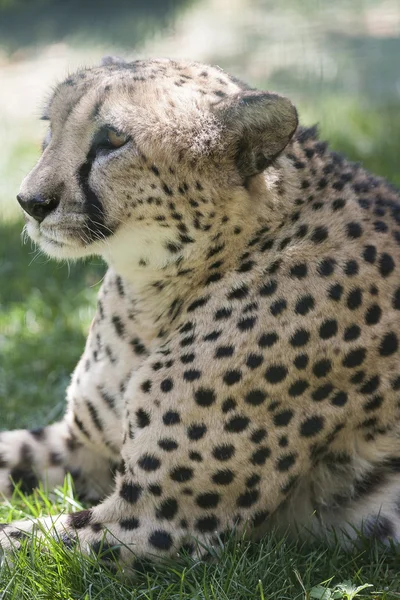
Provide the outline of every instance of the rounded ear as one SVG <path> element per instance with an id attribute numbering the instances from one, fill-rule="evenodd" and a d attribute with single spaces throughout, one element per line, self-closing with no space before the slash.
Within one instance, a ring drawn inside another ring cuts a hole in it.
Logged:
<path id="1" fill-rule="evenodd" d="M 101 66 L 105 66 L 123 64 L 127 64 L 127 62 L 121 57 L 117 56 L 107 55 L 102 58 L 101 62 Z"/>
<path id="2" fill-rule="evenodd" d="M 224 131 L 223 135 L 227 137 L 228 145 L 233 145 L 233 152 L 238 170 L 244 180 L 265 170 L 284 149 L 294 134 L 298 124 L 297 110 L 288 98 L 272 93 L 257 91 L 243 91 L 234 96 L 228 97 L 214 106 L 215 113 L 223 124 Z"/>

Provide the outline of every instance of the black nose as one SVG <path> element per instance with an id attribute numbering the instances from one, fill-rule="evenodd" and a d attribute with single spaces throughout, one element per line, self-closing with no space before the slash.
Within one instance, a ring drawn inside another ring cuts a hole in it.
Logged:
<path id="1" fill-rule="evenodd" d="M 41 195 L 37 195 L 29 197 L 19 194 L 18 193 L 17 198 L 19 203 L 26 213 L 27 213 L 40 223 L 54 210 L 56 209 L 59 204 L 59 199 L 57 196 L 53 196 L 50 198 L 46 198 Z"/>

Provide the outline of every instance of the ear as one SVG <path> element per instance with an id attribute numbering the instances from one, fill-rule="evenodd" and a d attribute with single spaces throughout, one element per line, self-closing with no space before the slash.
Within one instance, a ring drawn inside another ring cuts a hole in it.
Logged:
<path id="1" fill-rule="evenodd" d="M 297 110 L 287 97 L 272 93 L 251 90 L 241 92 L 218 103 L 214 108 L 223 124 L 228 143 L 232 148 L 238 170 L 244 180 L 265 170 L 284 149 L 294 134 L 298 124 Z"/>
<path id="2" fill-rule="evenodd" d="M 125 60 L 122 57 L 116 56 L 107 55 L 102 58 L 101 62 L 101 66 L 106 66 L 123 64 L 127 64 Z"/>

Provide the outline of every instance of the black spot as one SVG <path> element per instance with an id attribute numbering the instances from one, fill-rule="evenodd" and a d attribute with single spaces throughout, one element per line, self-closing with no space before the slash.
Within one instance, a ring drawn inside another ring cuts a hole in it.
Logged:
<path id="1" fill-rule="evenodd" d="M 261 390 L 255 389 L 256 390 L 251 390 L 245 397 L 245 402 L 251 405 L 256 406 L 262 404 L 265 400 L 267 396 L 265 392 Z"/>
<path id="2" fill-rule="evenodd" d="M 202 462 L 203 459 L 200 453 L 194 451 L 190 451 L 189 454 L 189 459 L 198 462 Z"/>
<path id="3" fill-rule="evenodd" d="M 112 318 L 112 322 L 117 333 L 119 337 L 123 337 L 125 332 L 125 327 L 120 317 L 118 316 L 113 316 Z"/>
<path id="4" fill-rule="evenodd" d="M 256 513 L 252 520 L 254 527 L 258 527 L 262 525 L 266 520 L 270 514 L 266 511 L 261 511 Z"/>
<path id="5" fill-rule="evenodd" d="M 309 385 L 308 381 L 302 380 L 297 380 L 290 386 L 288 392 L 290 397 L 296 397 L 301 395 L 308 389 Z"/>
<path id="6" fill-rule="evenodd" d="M 260 494 L 258 490 L 248 490 L 239 496 L 236 503 L 238 507 L 244 508 L 248 508 L 252 506 L 256 503 L 259 498 Z"/>
<path id="7" fill-rule="evenodd" d="M 364 384 L 360 389 L 360 393 L 365 394 L 370 394 L 376 391 L 378 388 L 380 384 L 380 377 L 377 375 L 372 377 L 366 382 Z"/>
<path id="8" fill-rule="evenodd" d="M 233 385 L 237 383 L 242 379 L 242 375 L 241 371 L 237 370 L 228 370 L 223 377 L 223 380 L 225 384 L 229 386 Z"/>
<path id="9" fill-rule="evenodd" d="M 182 364 L 188 364 L 194 361 L 195 357 L 195 354 L 193 353 L 188 353 L 190 354 L 185 354 L 180 357 Z"/>
<path id="10" fill-rule="evenodd" d="M 363 254 L 362 255 L 365 261 L 371 264 L 373 264 L 374 263 L 376 259 L 377 253 L 376 247 L 372 245 L 366 245 L 363 250 Z"/>
<path id="11" fill-rule="evenodd" d="M 216 349 L 214 357 L 218 359 L 230 357 L 234 354 L 234 350 L 235 350 L 233 346 L 221 346 Z"/>
<path id="12" fill-rule="evenodd" d="M 304 329 L 298 329 L 292 336 L 290 339 L 290 344 L 294 347 L 299 347 L 303 346 L 308 343 L 309 339 L 310 339 L 310 335 L 308 331 Z"/>
<path id="13" fill-rule="evenodd" d="M 279 427 L 282 426 L 287 426 L 292 419 L 294 415 L 293 411 L 290 410 L 286 410 L 276 414 L 274 417 L 274 424 Z"/>
<path id="14" fill-rule="evenodd" d="M 150 417 L 149 413 L 144 410 L 142 409 L 144 408 L 139 408 L 136 412 L 136 420 L 137 426 L 141 428 L 146 427 L 151 424 L 150 423 Z"/>
<path id="15" fill-rule="evenodd" d="M 219 504 L 220 500 L 220 494 L 213 492 L 209 492 L 198 495 L 196 498 L 196 502 L 199 507 L 203 509 L 215 508 Z"/>
<path id="16" fill-rule="evenodd" d="M 251 488 L 259 484 L 261 480 L 261 479 L 260 475 L 256 474 L 253 474 L 246 479 L 246 487 Z"/>
<path id="17" fill-rule="evenodd" d="M 355 288 L 355 289 L 351 291 L 348 295 L 347 300 L 347 305 L 350 310 L 354 310 L 358 308 L 362 303 L 362 290 L 359 288 Z"/>
<path id="18" fill-rule="evenodd" d="M 169 520 L 173 519 L 176 515 L 178 510 L 178 502 L 173 498 L 166 498 L 157 510 L 156 513 L 157 518 L 161 519 L 162 518 Z"/>
<path id="19" fill-rule="evenodd" d="M 328 383 L 321 386 L 316 389 L 312 394 L 312 398 L 315 402 L 319 402 L 326 399 L 330 394 L 333 390 L 333 385 Z"/>
<path id="20" fill-rule="evenodd" d="M 333 319 L 328 319 L 330 320 L 325 320 L 321 325 L 319 331 L 319 335 L 321 339 L 328 339 L 336 335 L 338 330 L 337 320 Z"/>
<path id="21" fill-rule="evenodd" d="M 366 349 L 361 347 L 353 350 L 346 354 L 342 362 L 343 366 L 347 368 L 354 368 L 360 366 L 364 362 L 366 355 Z"/>
<path id="22" fill-rule="evenodd" d="M 140 525 L 139 519 L 135 518 L 136 517 L 132 517 L 120 521 L 119 524 L 121 528 L 130 531 L 137 529 Z"/>
<path id="23" fill-rule="evenodd" d="M 174 411 L 167 411 L 163 416 L 163 423 L 168 426 L 171 425 L 179 424 L 180 422 L 180 416 L 178 412 Z"/>
<path id="24" fill-rule="evenodd" d="M 147 380 L 141 383 L 141 390 L 145 393 L 149 393 L 151 390 L 152 384 L 151 380 Z"/>
<path id="25" fill-rule="evenodd" d="M 297 455 L 292 453 L 293 454 L 287 454 L 281 457 L 277 462 L 276 466 L 278 471 L 282 472 L 286 472 L 287 471 L 295 464 Z"/>
<path id="26" fill-rule="evenodd" d="M 383 337 L 379 346 L 379 352 L 381 356 L 389 356 L 397 352 L 398 348 L 398 338 L 394 332 L 389 332 Z"/>
<path id="27" fill-rule="evenodd" d="M 271 455 L 271 451 L 267 446 L 263 446 L 259 448 L 252 454 L 251 459 L 251 463 L 254 465 L 264 465 L 266 461 L 270 456 Z"/>
<path id="28" fill-rule="evenodd" d="M 254 431 L 251 436 L 251 441 L 256 444 L 260 443 L 267 435 L 267 433 L 265 429 L 263 428 L 261 428 Z"/>
<path id="29" fill-rule="evenodd" d="M 264 360 L 262 355 L 251 353 L 247 358 L 246 362 L 246 366 L 251 369 L 255 369 L 259 367 L 263 362 L 263 360 Z"/>
<path id="30" fill-rule="evenodd" d="M 187 482 L 193 478 L 193 469 L 184 466 L 180 466 L 175 468 L 170 472 L 170 476 L 172 480 L 181 483 Z"/>
<path id="31" fill-rule="evenodd" d="M 398 287 L 393 296 L 392 303 L 393 308 L 397 310 L 400 310 L 400 287 L 399 289 Z"/>
<path id="32" fill-rule="evenodd" d="M 345 274 L 350 277 L 357 275 L 359 271 L 359 267 L 357 261 L 353 260 L 348 260 L 345 265 L 344 270 Z"/>
<path id="33" fill-rule="evenodd" d="M 223 470 L 220 470 L 213 474 L 212 479 L 213 482 L 219 485 L 228 485 L 232 482 L 234 478 L 234 474 L 231 470 L 227 469 Z"/>
<path id="34" fill-rule="evenodd" d="M 190 304 L 187 309 L 188 312 L 192 312 L 201 307 L 205 305 L 209 300 L 209 296 L 205 297 L 199 298 Z"/>
<path id="35" fill-rule="evenodd" d="M 124 482 L 121 487 L 119 493 L 120 497 L 130 504 L 135 504 L 139 499 L 142 493 L 142 489 L 139 485 L 135 484 L 131 484 Z"/>
<path id="36" fill-rule="evenodd" d="M 328 237 L 328 229 L 324 226 L 316 226 L 311 236 L 311 240 L 315 243 L 317 244 L 321 243 L 327 239 Z"/>
<path id="37" fill-rule="evenodd" d="M 163 438 L 158 441 L 158 446 L 162 449 L 167 452 L 170 452 L 175 450 L 178 448 L 178 444 L 175 440 L 168 438 Z"/>
<path id="38" fill-rule="evenodd" d="M 240 319 L 242 320 L 238 321 L 237 326 L 240 331 L 250 331 L 254 326 L 258 318 L 254 317 L 247 317 L 249 318 Z"/>
<path id="39" fill-rule="evenodd" d="M 332 368 L 332 364 L 330 360 L 328 359 L 321 359 L 314 364 L 313 368 L 313 372 L 315 376 L 319 378 L 324 377 L 330 372 Z"/>
<path id="40" fill-rule="evenodd" d="M 348 401 L 348 397 L 346 393 L 341 391 L 338 391 L 331 400 L 331 404 L 335 406 L 341 407 L 345 405 Z"/>
<path id="41" fill-rule="evenodd" d="M 207 407 L 214 403 L 216 399 L 215 393 L 212 389 L 206 388 L 200 388 L 194 392 L 194 396 L 195 402 L 200 406 Z"/>
<path id="42" fill-rule="evenodd" d="M 344 208 L 345 204 L 346 204 L 346 200 L 342 198 L 337 198 L 339 199 L 335 199 L 332 204 L 332 209 L 335 211 L 337 211 L 343 208 Z"/>
<path id="43" fill-rule="evenodd" d="M 189 439 L 191 440 L 196 441 L 202 438 L 205 434 L 207 430 L 207 428 L 205 424 L 201 423 L 202 424 L 192 424 L 188 429 L 187 434 Z"/>
<path id="44" fill-rule="evenodd" d="M 362 236 L 362 229 L 359 223 L 357 222 L 351 222 L 346 225 L 346 230 L 347 236 L 351 239 L 356 239 Z"/>
<path id="45" fill-rule="evenodd" d="M 221 308 L 216 311 L 214 317 L 215 320 L 227 319 L 231 316 L 232 312 L 232 309 L 225 308 Z"/>
<path id="46" fill-rule="evenodd" d="M 162 494 L 162 489 L 160 485 L 154 484 L 152 484 L 148 486 L 148 489 L 151 494 L 157 497 L 161 496 Z"/>
<path id="47" fill-rule="evenodd" d="M 239 433 L 245 430 L 248 426 L 250 421 L 248 417 L 238 415 L 238 416 L 233 417 L 227 422 L 225 426 L 225 430 L 228 432 L 237 433 Z"/>
<path id="48" fill-rule="evenodd" d="M 185 381 L 192 382 L 200 378 L 201 376 L 201 372 L 198 370 L 195 369 L 192 369 L 184 371 L 183 376 L 183 378 Z"/>
<path id="49" fill-rule="evenodd" d="M 172 390 L 173 386 L 173 382 L 172 379 L 168 378 L 168 379 L 163 380 L 160 385 L 160 388 L 162 392 L 166 393 Z"/>
<path id="50" fill-rule="evenodd" d="M 231 398 L 228 398 L 223 402 L 222 407 L 222 412 L 226 413 L 235 409 L 237 404 L 235 400 Z"/>
<path id="51" fill-rule="evenodd" d="M 382 310 L 378 304 L 372 304 L 367 310 L 365 316 L 365 321 L 367 325 L 373 325 L 377 324 L 380 320 L 382 314 Z"/>
<path id="52" fill-rule="evenodd" d="M 314 298 L 310 295 L 305 295 L 300 298 L 297 302 L 295 308 L 295 313 L 298 314 L 303 315 L 303 316 L 307 314 L 314 308 L 315 304 Z"/>
<path id="53" fill-rule="evenodd" d="M 294 361 L 294 365 L 297 369 L 302 370 L 304 370 L 307 366 L 309 361 L 309 357 L 305 354 L 300 354 L 295 357 Z"/>
<path id="54" fill-rule="evenodd" d="M 382 404 L 384 399 L 383 396 L 379 395 L 375 395 L 374 397 L 367 401 L 364 405 L 364 409 L 367 413 L 368 412 L 375 410 L 381 407 Z"/>
<path id="55" fill-rule="evenodd" d="M 280 315 L 287 307 L 287 303 L 285 299 L 280 299 L 271 304 L 270 309 L 271 314 L 276 317 Z"/>
<path id="56" fill-rule="evenodd" d="M 276 292 L 277 288 L 277 284 L 276 280 L 271 280 L 260 288 L 259 292 L 261 296 L 270 296 Z"/>
<path id="57" fill-rule="evenodd" d="M 317 269 L 318 274 L 323 277 L 327 277 L 333 274 L 336 262 L 333 258 L 327 258 L 320 262 Z"/>
<path id="58" fill-rule="evenodd" d="M 300 435 L 306 437 L 310 437 L 316 435 L 323 429 L 324 425 L 324 418 L 321 416 L 313 416 L 304 421 L 301 425 L 300 430 Z"/>
<path id="59" fill-rule="evenodd" d="M 222 445 L 214 447 L 212 453 L 215 459 L 222 461 L 226 461 L 230 459 L 234 455 L 235 451 L 234 445 L 230 444 L 222 444 Z"/>
<path id="60" fill-rule="evenodd" d="M 203 337 L 203 340 L 207 342 L 212 342 L 218 340 L 221 335 L 222 331 L 220 330 L 215 330 L 211 332 Z"/>
<path id="61" fill-rule="evenodd" d="M 230 300 L 239 300 L 243 299 L 248 296 L 249 290 L 247 285 L 243 284 L 243 285 L 230 291 L 227 297 Z"/>
<path id="62" fill-rule="evenodd" d="M 201 533 L 205 533 L 214 532 L 218 527 L 218 520 L 216 516 L 214 515 L 210 515 L 205 517 L 201 518 L 196 521 L 196 529 Z"/>
<path id="63" fill-rule="evenodd" d="M 278 340 L 279 339 L 277 334 L 273 332 L 270 333 L 262 334 L 258 341 L 259 348 L 272 347 Z M 400 305 L 400 288 L 399 290 L 399 307 Z"/>
<path id="64" fill-rule="evenodd" d="M 342 285 L 341 285 L 337 283 L 337 284 L 332 285 L 328 290 L 328 297 L 332 300 L 337 301 L 335 302 L 340 301 L 341 298 L 344 290 L 343 289 Z"/>
<path id="65" fill-rule="evenodd" d="M 173 546 L 173 541 L 172 537 L 169 533 L 164 530 L 155 530 L 149 537 L 149 544 L 153 547 L 159 550 L 168 551 Z"/>
<path id="66" fill-rule="evenodd" d="M 392 273 L 395 268 L 395 263 L 392 257 L 392 256 L 387 253 L 382 253 L 382 254 L 379 260 L 379 271 L 382 276 L 383 277 L 387 277 Z"/>
<path id="67" fill-rule="evenodd" d="M 283 365 L 273 365 L 269 367 L 265 373 L 265 378 L 269 383 L 274 384 L 278 384 L 286 378 L 288 373 L 287 368 Z"/>
<path id="68" fill-rule="evenodd" d="M 161 462 L 158 458 L 153 455 L 147 454 L 145 454 L 141 456 L 141 457 L 138 461 L 138 465 L 144 470 L 148 472 L 154 471 L 160 468 L 161 464 Z"/>
<path id="69" fill-rule="evenodd" d="M 344 332 L 344 336 L 343 337 L 344 341 L 352 341 L 356 339 L 360 336 L 361 332 L 361 331 L 360 327 L 356 325 L 352 325 L 352 326 L 347 327 Z"/>
<path id="70" fill-rule="evenodd" d="M 388 227 L 385 222 L 378 220 L 373 223 L 375 231 L 379 233 L 385 233 L 388 231 Z"/>
<path id="71" fill-rule="evenodd" d="M 290 276 L 299 279 L 301 279 L 307 276 L 308 269 L 307 268 L 307 264 L 305 263 L 301 263 L 294 265 L 290 270 Z"/>

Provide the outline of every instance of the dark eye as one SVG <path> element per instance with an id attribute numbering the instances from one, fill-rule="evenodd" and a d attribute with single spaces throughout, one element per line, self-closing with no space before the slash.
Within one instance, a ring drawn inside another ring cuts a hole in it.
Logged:
<path id="1" fill-rule="evenodd" d="M 126 144 L 129 138 L 125 134 L 117 132 L 111 129 L 107 129 L 107 134 L 108 140 L 111 146 L 115 148 L 118 148 Z"/>
<path id="2" fill-rule="evenodd" d="M 102 127 L 96 134 L 93 140 L 92 145 L 92 151 L 95 153 L 101 150 L 113 150 L 121 147 L 127 143 L 130 139 L 129 136 L 110 127 Z"/>

